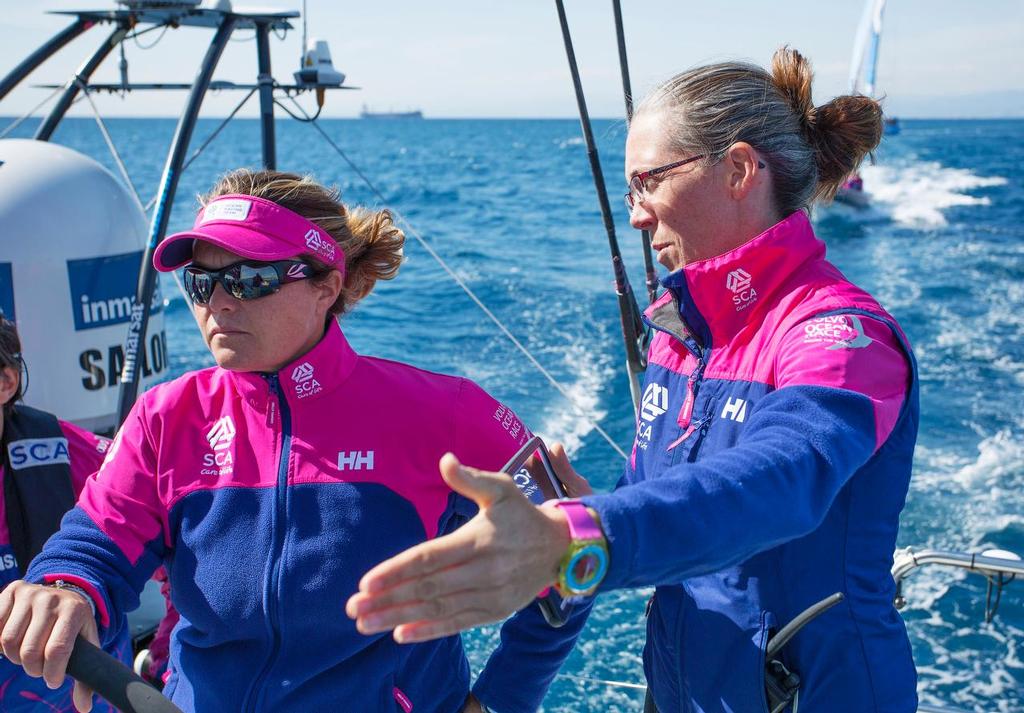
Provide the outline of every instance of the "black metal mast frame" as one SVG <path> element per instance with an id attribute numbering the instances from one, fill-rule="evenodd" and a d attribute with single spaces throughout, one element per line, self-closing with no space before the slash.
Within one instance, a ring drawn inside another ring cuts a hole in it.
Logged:
<path id="1" fill-rule="evenodd" d="M 351 89 L 355 88 L 309 84 L 283 85 L 274 83 L 271 71 L 270 31 L 293 29 L 289 20 L 299 16 L 295 11 L 240 13 L 198 8 L 137 8 L 130 10 L 93 11 L 63 11 L 55 13 L 74 17 L 72 24 L 54 35 L 0 80 L 0 100 L 33 71 L 79 35 L 97 24 L 112 24 L 116 27 L 97 49 L 86 59 L 63 87 L 64 91 L 36 132 L 35 139 L 49 140 L 81 91 L 131 91 L 135 89 L 189 89 L 189 95 L 169 148 L 151 221 L 126 337 L 118 403 L 118 423 L 123 422 L 138 395 L 140 365 L 157 278 L 151 255 L 165 236 L 180 177 L 186 164 L 188 151 L 204 97 L 209 89 L 246 89 L 252 86 L 211 81 L 231 34 L 237 29 L 255 29 L 258 73 L 256 87 L 259 92 L 263 167 L 276 168 L 274 90 L 280 90 L 288 94 L 324 89 Z M 187 84 L 89 84 L 90 77 L 105 59 L 137 25 L 142 23 L 175 27 L 188 26 L 216 28 L 193 83 Z"/>
<path id="2" fill-rule="evenodd" d="M 626 355 L 626 365 L 631 395 L 635 410 L 640 406 L 640 376 L 646 369 L 646 353 L 647 331 L 642 321 L 640 311 L 626 272 L 617 240 L 613 218 L 588 111 L 582 87 L 563 0 L 555 0 L 557 10 L 589 161 L 611 255 L 620 320 Z M 624 82 L 629 82 L 624 73 Z M 653 266 L 649 270 L 653 275 Z"/>

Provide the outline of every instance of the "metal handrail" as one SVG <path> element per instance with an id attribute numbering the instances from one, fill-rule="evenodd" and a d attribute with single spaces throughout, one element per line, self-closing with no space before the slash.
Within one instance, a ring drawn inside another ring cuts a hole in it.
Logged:
<path id="1" fill-rule="evenodd" d="M 1024 561 L 978 553 L 973 554 L 969 553 L 928 549 L 916 551 L 909 547 L 895 552 L 892 574 L 898 585 L 913 570 L 923 565 L 934 564 L 949 566 L 992 575 L 1004 574 L 1024 576 Z"/>

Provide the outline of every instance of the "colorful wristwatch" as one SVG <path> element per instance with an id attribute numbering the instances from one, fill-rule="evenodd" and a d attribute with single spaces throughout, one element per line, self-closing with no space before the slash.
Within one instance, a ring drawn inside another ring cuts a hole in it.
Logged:
<path id="1" fill-rule="evenodd" d="M 560 563 L 555 588 L 563 597 L 590 596 L 595 592 L 608 570 L 609 556 L 606 539 L 599 525 L 586 506 L 581 502 L 574 500 L 560 500 L 552 506 L 559 508 L 566 516 L 569 529 L 572 540 Z"/>

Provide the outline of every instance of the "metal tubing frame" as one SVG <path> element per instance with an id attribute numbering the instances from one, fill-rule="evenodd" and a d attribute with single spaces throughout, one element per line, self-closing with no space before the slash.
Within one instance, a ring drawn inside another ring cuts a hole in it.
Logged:
<path id="1" fill-rule="evenodd" d="M 644 371 L 646 364 L 638 343 L 643 328 L 638 306 L 623 265 L 599 158 L 582 87 L 563 1 L 555 0 L 567 58 L 572 78 L 576 100 L 593 178 L 611 253 L 625 349 L 627 370 L 631 395 L 635 409 L 639 409 L 640 395 L 639 374 Z"/>
<path id="2" fill-rule="evenodd" d="M 118 425 L 123 422 L 135 401 L 139 387 L 138 364 L 140 349 L 144 350 L 151 303 L 156 281 L 156 272 L 152 262 L 153 252 L 165 235 L 182 167 L 201 106 L 213 74 L 237 21 L 237 16 L 226 14 L 209 46 L 194 83 L 186 106 L 177 126 L 168 155 L 158 192 L 158 199 L 151 222 L 149 240 L 143 255 L 138 284 L 126 338 L 118 406 Z"/>
<path id="3" fill-rule="evenodd" d="M 974 554 L 928 549 L 917 551 L 908 549 L 897 552 L 892 569 L 892 576 L 898 585 L 916 568 L 929 564 L 945 565 L 985 574 L 1010 574 L 1024 576 L 1024 561 L 985 556 L 981 554 Z"/>
<path id="4" fill-rule="evenodd" d="M 612 0 L 620 68 L 627 121 L 627 125 L 631 122 L 633 115 L 633 101 L 626 48 L 620 0 Z M 653 263 L 650 232 L 645 229 L 641 231 L 641 237 L 645 270 L 645 278 L 649 303 L 653 303 L 657 297 L 659 284 Z"/>
<path id="5" fill-rule="evenodd" d="M 91 76 L 112 50 L 120 44 L 129 29 L 126 25 L 120 24 L 111 34 L 81 66 L 72 77 L 58 101 L 37 130 L 34 140 L 48 141 L 52 136 L 60 122 L 72 105 L 83 86 L 87 84 Z"/>
<path id="6" fill-rule="evenodd" d="M 39 66 L 67 44 L 85 31 L 91 28 L 96 23 L 79 17 L 76 21 L 55 35 L 42 45 L 6 75 L 0 82 L 0 101 L 27 76 Z"/>
<path id="7" fill-rule="evenodd" d="M 262 145 L 263 164 L 266 169 L 276 170 L 276 151 L 273 92 L 274 88 L 271 66 L 269 39 L 270 28 L 268 23 L 259 22 L 256 26 L 256 39 L 258 59 L 258 78 L 260 105 Z"/>

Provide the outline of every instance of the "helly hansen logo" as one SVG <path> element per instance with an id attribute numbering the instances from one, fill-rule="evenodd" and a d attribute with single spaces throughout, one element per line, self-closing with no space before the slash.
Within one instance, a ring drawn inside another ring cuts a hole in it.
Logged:
<path id="1" fill-rule="evenodd" d="M 752 279 L 750 274 L 741 268 L 738 268 L 728 273 L 726 280 L 726 286 L 733 294 L 733 302 L 736 307 L 736 311 L 740 311 L 746 308 L 756 300 L 757 294 L 751 285 Z"/>
<path id="2" fill-rule="evenodd" d="M 659 416 L 666 412 L 668 408 L 668 389 L 655 383 L 651 383 L 647 388 L 643 396 L 640 415 L 643 420 L 648 422 L 652 422 Z"/>
<path id="3" fill-rule="evenodd" d="M 304 235 L 306 246 L 329 261 L 333 262 L 335 258 L 335 245 L 332 239 L 324 238 L 316 229 L 312 228 Z"/>
<path id="4" fill-rule="evenodd" d="M 339 452 L 338 457 L 338 469 L 343 471 L 346 470 L 374 470 L 374 450 L 364 452 L 360 451 Z"/>
<path id="5" fill-rule="evenodd" d="M 216 422 L 208 432 L 206 437 L 211 447 L 215 451 L 219 451 L 227 449 L 230 445 L 236 433 L 235 426 L 230 416 L 224 416 Z"/>
<path id="6" fill-rule="evenodd" d="M 295 391 L 298 398 L 303 398 L 313 395 L 322 391 L 322 386 L 314 377 L 314 367 L 308 362 L 304 362 L 294 368 L 291 374 L 291 378 L 295 383 Z"/>
<path id="7" fill-rule="evenodd" d="M 747 408 L 747 401 L 743 399 L 732 397 L 727 402 L 721 413 L 721 417 L 742 423 L 745 419 Z"/>

